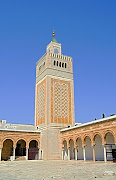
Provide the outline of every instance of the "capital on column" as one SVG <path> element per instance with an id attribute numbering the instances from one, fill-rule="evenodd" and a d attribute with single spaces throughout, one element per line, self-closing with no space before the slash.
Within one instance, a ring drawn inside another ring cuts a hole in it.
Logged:
<path id="1" fill-rule="evenodd" d="M 67 149 L 70 148 L 70 144 L 71 143 L 67 142 Z"/>
<path id="2" fill-rule="evenodd" d="M 16 147 L 17 146 L 13 145 L 13 149 L 16 149 Z"/>
<path id="3" fill-rule="evenodd" d="M 16 142 L 13 142 L 13 148 L 17 149 L 16 148 Z"/>
<path id="4" fill-rule="evenodd" d="M 62 144 L 61 149 L 64 150 L 64 144 Z"/>

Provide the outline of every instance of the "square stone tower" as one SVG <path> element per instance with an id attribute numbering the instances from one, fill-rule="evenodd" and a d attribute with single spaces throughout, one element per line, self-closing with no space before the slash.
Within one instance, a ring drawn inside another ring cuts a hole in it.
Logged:
<path id="1" fill-rule="evenodd" d="M 40 59 L 37 63 L 36 66 L 36 85 L 35 108 L 35 126 L 39 129 L 41 130 L 41 138 L 40 147 L 42 151 L 43 157 L 43 159 L 61 159 L 60 134 L 60 130 L 69 126 L 74 126 L 75 122 L 74 111 L 74 92 L 73 77 L 72 58 L 61 54 L 61 44 L 56 41 L 54 31 L 53 32 L 53 37 L 52 41 L 48 44 L 46 52 Z"/>

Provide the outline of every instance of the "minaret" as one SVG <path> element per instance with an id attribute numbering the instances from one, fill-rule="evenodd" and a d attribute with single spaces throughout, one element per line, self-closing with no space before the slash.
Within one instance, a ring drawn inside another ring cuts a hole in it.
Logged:
<path id="1" fill-rule="evenodd" d="M 61 44 L 57 42 L 55 38 L 55 33 L 53 29 L 53 38 L 51 42 L 49 43 L 47 47 L 46 52 L 40 59 L 37 63 L 36 68 L 36 88 L 35 111 L 35 126 L 41 130 L 41 140 L 40 144 L 42 151 L 44 160 L 45 159 L 59 159 L 61 158 L 60 135 L 60 130 L 69 126 L 73 126 L 75 124 L 74 109 L 74 92 L 73 79 L 72 58 L 68 56 L 66 56 L 61 54 Z"/>

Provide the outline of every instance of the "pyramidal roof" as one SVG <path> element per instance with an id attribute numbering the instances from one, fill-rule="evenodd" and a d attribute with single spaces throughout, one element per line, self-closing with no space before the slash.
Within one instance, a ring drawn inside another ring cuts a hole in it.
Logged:
<path id="1" fill-rule="evenodd" d="M 53 36 L 52 42 L 58 43 L 57 42 L 57 41 Z"/>

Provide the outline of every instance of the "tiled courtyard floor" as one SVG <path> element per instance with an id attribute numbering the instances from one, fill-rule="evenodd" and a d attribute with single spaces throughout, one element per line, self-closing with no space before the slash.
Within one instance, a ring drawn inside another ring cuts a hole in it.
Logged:
<path id="1" fill-rule="evenodd" d="M 90 180 L 95 179 L 99 180 L 103 179 L 116 180 L 116 175 L 112 176 L 105 176 L 103 175 L 106 170 L 110 170 L 115 172 L 116 174 L 116 163 L 108 162 L 109 163 L 99 162 L 93 163 L 93 162 L 73 161 L 74 160 L 68 161 L 41 161 L 43 160 L 37 161 L 21 161 L 5 162 L 0 162 L 0 180 L 27 180 L 25 179 L 32 180 L 75 180 L 73 179 L 80 180 Z"/>

